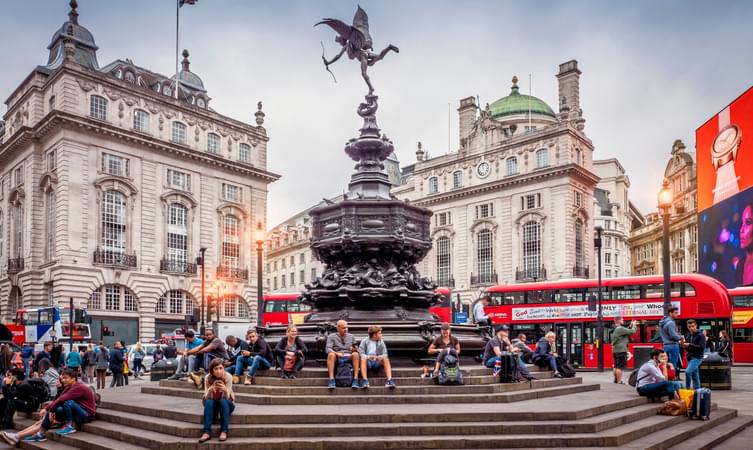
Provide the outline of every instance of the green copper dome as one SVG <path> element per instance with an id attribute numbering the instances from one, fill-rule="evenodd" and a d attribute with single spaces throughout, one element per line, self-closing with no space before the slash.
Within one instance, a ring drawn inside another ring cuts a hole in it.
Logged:
<path id="1" fill-rule="evenodd" d="M 532 113 L 530 114 L 545 115 L 556 119 L 554 111 L 542 100 L 536 97 L 519 93 L 519 88 L 517 84 L 517 77 L 514 77 L 511 93 L 507 96 L 497 100 L 490 105 L 491 114 L 493 118 L 524 114 Z"/>

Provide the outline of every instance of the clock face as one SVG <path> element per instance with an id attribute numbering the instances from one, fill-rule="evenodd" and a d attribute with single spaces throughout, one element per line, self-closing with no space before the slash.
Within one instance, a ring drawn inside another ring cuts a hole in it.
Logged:
<path id="1" fill-rule="evenodd" d="M 490 172 L 490 167 L 489 163 L 484 161 L 480 163 L 477 167 L 477 172 L 480 177 L 486 177 Z"/>
<path id="2" fill-rule="evenodd" d="M 713 151 L 719 155 L 724 154 L 735 148 L 739 140 L 739 128 L 735 125 L 729 125 L 721 130 L 717 137 L 715 139 L 713 145 Z"/>

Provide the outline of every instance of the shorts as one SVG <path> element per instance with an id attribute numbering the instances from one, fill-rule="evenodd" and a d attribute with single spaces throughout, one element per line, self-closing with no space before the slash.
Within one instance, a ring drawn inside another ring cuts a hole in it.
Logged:
<path id="1" fill-rule="evenodd" d="M 382 365 L 382 361 L 374 360 L 368 360 L 367 363 L 367 369 L 375 371 L 381 369 Z"/>
<path id="2" fill-rule="evenodd" d="M 628 365 L 628 359 L 627 357 L 628 353 L 626 352 L 621 352 L 619 353 L 614 353 L 613 355 L 614 359 L 614 363 L 613 368 L 618 369 L 627 369 Z"/>

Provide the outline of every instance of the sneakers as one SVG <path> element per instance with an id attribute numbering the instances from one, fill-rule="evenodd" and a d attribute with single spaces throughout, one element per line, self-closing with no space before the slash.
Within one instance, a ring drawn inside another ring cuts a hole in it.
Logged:
<path id="1" fill-rule="evenodd" d="M 23 441 L 30 442 L 44 442 L 47 440 L 45 436 L 42 432 L 38 432 L 34 434 L 23 439 Z"/>
<path id="2" fill-rule="evenodd" d="M 233 384 L 235 385 L 240 384 L 240 377 L 238 376 L 233 376 L 232 379 Z"/>
<path id="3" fill-rule="evenodd" d="M 394 389 L 396 388 L 396 384 L 394 380 L 392 379 L 388 379 L 386 382 L 385 387 L 392 389 Z"/>
<path id="4" fill-rule="evenodd" d="M 493 375 L 494 377 L 498 377 L 499 376 L 501 372 L 501 368 L 499 368 L 495 367 L 493 370 Z"/>
<path id="5" fill-rule="evenodd" d="M 557 371 L 554 371 L 553 373 L 553 377 L 558 378 L 563 378 L 561 374 Z"/>
<path id="6" fill-rule="evenodd" d="M 195 386 L 200 389 L 202 387 L 203 383 L 203 378 L 199 372 L 191 372 L 190 377 Z"/>
<path id="7" fill-rule="evenodd" d="M 254 378 L 250 376 L 247 376 L 244 381 L 244 385 L 252 385 L 254 380 Z"/>
<path id="8" fill-rule="evenodd" d="M 56 431 L 57 436 L 58 435 L 66 435 L 74 433 L 77 431 L 75 427 L 72 423 L 68 423 L 62 428 Z"/>
<path id="9" fill-rule="evenodd" d="M 353 389 L 358 389 L 359 387 L 359 383 L 357 379 L 355 377 L 352 382 L 351 387 Z"/>
<path id="10" fill-rule="evenodd" d="M 370 386 L 369 381 L 367 380 L 362 380 L 360 385 L 361 389 L 368 389 Z"/>
<path id="11" fill-rule="evenodd" d="M 330 379 L 328 383 L 328 389 L 330 390 L 334 390 L 336 387 L 336 383 L 334 379 Z"/>
<path id="12" fill-rule="evenodd" d="M 0 438 L 1 438 L 12 447 L 16 446 L 19 440 L 19 438 L 17 434 L 13 432 L 2 431 L 4 432 L 0 432 Z"/>

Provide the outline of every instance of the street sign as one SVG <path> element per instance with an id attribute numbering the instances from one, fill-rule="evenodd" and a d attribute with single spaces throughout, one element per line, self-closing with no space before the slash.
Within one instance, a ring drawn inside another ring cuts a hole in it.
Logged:
<path id="1" fill-rule="evenodd" d="M 468 321 L 468 314 L 464 312 L 456 312 L 455 314 L 455 318 L 454 322 L 457 323 L 467 323 Z"/>

